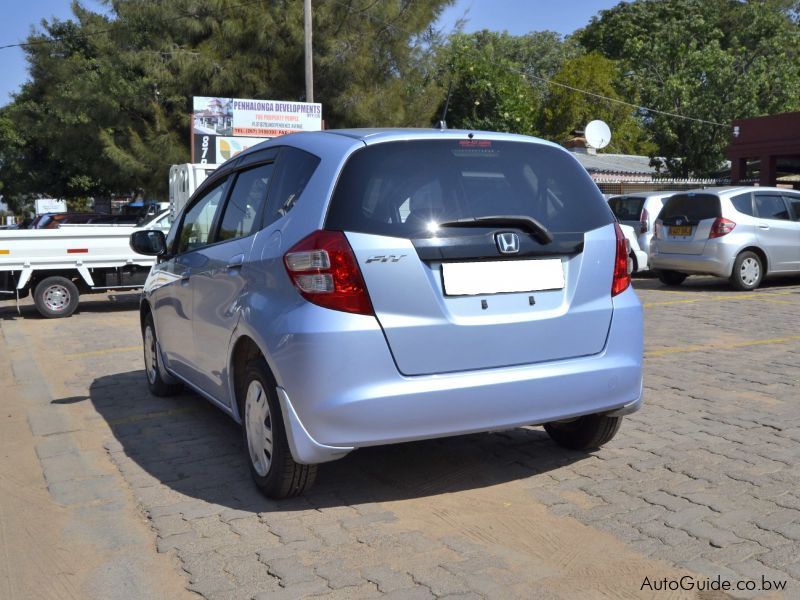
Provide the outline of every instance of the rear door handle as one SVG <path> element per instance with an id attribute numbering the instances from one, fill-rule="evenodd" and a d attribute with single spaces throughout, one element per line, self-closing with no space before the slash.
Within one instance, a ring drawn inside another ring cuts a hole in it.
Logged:
<path id="1" fill-rule="evenodd" d="M 189 280 L 191 276 L 191 269 L 187 269 L 181 274 L 180 279 L 181 283 L 184 284 L 188 283 Z"/>
<path id="2" fill-rule="evenodd" d="M 771 228 L 767 225 L 763 225 L 762 224 L 758 225 L 759 229 L 765 230 L 769 230 Z"/>
<path id="3" fill-rule="evenodd" d="M 244 254 L 239 254 L 229 259 L 226 265 L 226 269 L 228 270 L 241 268 L 243 266 L 244 258 Z"/>

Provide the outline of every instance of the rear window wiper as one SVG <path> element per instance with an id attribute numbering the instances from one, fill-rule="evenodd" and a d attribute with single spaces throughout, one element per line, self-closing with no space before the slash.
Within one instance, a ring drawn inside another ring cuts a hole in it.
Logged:
<path id="1" fill-rule="evenodd" d="M 514 215 L 512 216 L 487 216 L 472 218 L 468 218 L 446 221 L 438 223 L 438 227 L 489 227 L 493 226 L 504 227 L 513 227 L 521 229 L 531 234 L 531 236 L 541 244 L 550 244 L 553 240 L 553 236 L 546 227 L 533 217 L 521 215 Z"/>

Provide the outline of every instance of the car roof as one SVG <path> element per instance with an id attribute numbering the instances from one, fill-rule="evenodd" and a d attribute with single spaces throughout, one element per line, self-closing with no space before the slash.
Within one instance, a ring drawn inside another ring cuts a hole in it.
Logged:
<path id="1" fill-rule="evenodd" d="M 613 195 L 609 200 L 622 197 L 643 198 L 648 198 L 670 196 L 681 192 L 677 190 L 665 190 L 663 191 L 646 191 L 618 194 Z"/>
<path id="2" fill-rule="evenodd" d="M 795 191 L 791 189 L 765 186 L 717 186 L 719 187 L 700 188 L 682 191 L 683 194 L 711 194 L 728 196 L 742 193 L 759 191 L 764 192 L 772 192 L 785 193 Z"/>
<path id="3" fill-rule="evenodd" d="M 236 156 L 244 159 L 247 155 L 272 146 L 283 145 L 290 145 L 302 148 L 308 148 L 316 143 L 325 144 L 337 139 L 345 138 L 368 145 L 391 141 L 430 140 L 439 139 L 472 139 L 502 141 L 514 141 L 547 145 L 568 153 L 566 149 L 555 143 L 539 138 L 518 134 L 472 130 L 423 128 L 353 128 L 349 129 L 333 129 L 310 132 L 300 132 L 274 138 L 256 145 Z"/>

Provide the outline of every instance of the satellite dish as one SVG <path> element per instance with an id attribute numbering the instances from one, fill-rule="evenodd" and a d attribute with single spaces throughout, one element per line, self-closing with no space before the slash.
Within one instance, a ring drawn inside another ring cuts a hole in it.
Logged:
<path id="1" fill-rule="evenodd" d="M 596 149 L 601 149 L 607 146 L 611 139 L 611 132 L 609 127 L 603 120 L 593 120 L 586 125 L 584 134 L 587 144 L 588 145 Z"/>

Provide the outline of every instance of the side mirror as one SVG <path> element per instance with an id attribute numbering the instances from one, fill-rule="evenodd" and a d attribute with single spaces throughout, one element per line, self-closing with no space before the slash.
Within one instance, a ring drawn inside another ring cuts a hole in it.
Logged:
<path id="1" fill-rule="evenodd" d="M 165 254 L 167 249 L 166 238 L 163 231 L 159 230 L 140 230 L 131 234 L 129 242 L 131 249 L 136 253 L 148 256 L 161 256 Z"/>

